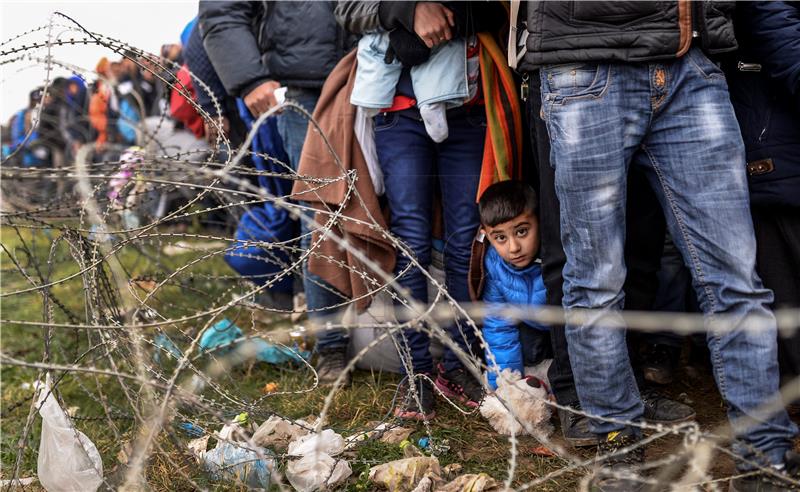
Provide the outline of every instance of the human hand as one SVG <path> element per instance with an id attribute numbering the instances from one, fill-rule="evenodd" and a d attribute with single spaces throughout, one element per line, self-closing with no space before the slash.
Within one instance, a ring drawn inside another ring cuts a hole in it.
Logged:
<path id="1" fill-rule="evenodd" d="M 275 90 L 281 87 L 280 82 L 270 80 L 263 83 L 258 86 L 246 95 L 243 100 L 253 116 L 257 117 L 278 104 L 274 94 Z"/>
<path id="2" fill-rule="evenodd" d="M 455 27 L 455 17 L 452 11 L 448 9 L 441 4 L 436 2 L 417 2 L 414 14 L 414 31 L 421 38 L 428 48 L 432 47 L 452 39 L 452 32 L 451 27 Z"/>
<path id="3" fill-rule="evenodd" d="M 217 118 L 212 117 L 211 119 L 204 119 L 204 129 L 206 141 L 211 145 L 215 145 L 219 135 L 217 127 L 217 123 L 220 123 Z M 222 135 L 227 135 L 230 128 L 230 123 L 227 117 L 223 116 L 222 115 L 221 120 Z"/>

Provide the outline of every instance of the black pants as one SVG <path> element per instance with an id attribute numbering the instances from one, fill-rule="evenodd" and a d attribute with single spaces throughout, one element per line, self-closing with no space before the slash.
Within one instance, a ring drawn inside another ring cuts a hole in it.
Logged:
<path id="1" fill-rule="evenodd" d="M 666 228 L 661 208 L 644 174 L 633 167 L 628 180 L 628 194 L 626 218 L 627 226 L 625 257 L 628 274 L 624 285 L 626 310 L 651 310 L 657 290 L 657 275 L 660 265 Z M 539 220 L 543 277 L 547 292 L 547 305 L 562 306 L 563 286 L 562 269 L 566 262 L 566 256 L 561 243 L 559 202 L 555 190 L 555 175 L 550 163 L 550 151 L 549 138 L 545 123 L 540 117 L 541 99 L 538 73 L 530 73 L 530 95 L 528 101 L 529 123 L 534 160 L 538 169 L 539 187 Z M 568 353 L 564 325 L 551 327 L 551 339 L 554 357 L 548 375 L 552 389 L 558 402 L 564 406 L 578 401 Z M 631 361 L 640 387 L 643 381 L 637 356 L 638 350 L 630 350 Z M 628 332 L 628 346 L 635 345 L 639 337 L 633 332 Z"/>
<path id="2" fill-rule="evenodd" d="M 752 212 L 757 242 L 757 270 L 765 286 L 773 290 L 775 296 L 774 309 L 800 307 L 800 209 L 795 208 L 767 207 L 754 206 Z M 791 337 L 779 336 L 779 359 L 781 374 L 785 379 L 800 375 L 800 331 L 796 331 Z"/>

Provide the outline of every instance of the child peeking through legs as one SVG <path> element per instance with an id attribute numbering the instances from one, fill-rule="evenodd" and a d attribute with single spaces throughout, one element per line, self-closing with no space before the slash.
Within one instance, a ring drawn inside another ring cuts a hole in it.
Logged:
<path id="1" fill-rule="evenodd" d="M 533 366 L 552 356 L 548 327 L 536 322 L 526 320 L 518 323 L 497 314 L 497 310 L 507 305 L 543 305 L 546 301 L 546 293 L 540 266 L 536 261 L 539 244 L 536 192 L 528 185 L 518 181 L 503 181 L 490 186 L 482 195 L 479 201 L 479 212 L 481 224 L 481 235 L 490 242 L 481 261 L 477 266 L 483 266 L 480 285 L 476 290 L 482 290 L 482 299 L 486 304 L 488 311 L 484 321 L 483 334 L 487 344 L 486 350 L 488 385 L 493 390 L 497 388 L 497 376 L 503 369 L 511 369 L 523 377 L 525 366 Z M 475 271 L 469 275 L 474 286 Z"/>

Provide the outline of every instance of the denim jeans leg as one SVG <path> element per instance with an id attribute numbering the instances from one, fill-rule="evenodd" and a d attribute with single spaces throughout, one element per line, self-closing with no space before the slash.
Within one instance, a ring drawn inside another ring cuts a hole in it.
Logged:
<path id="1" fill-rule="evenodd" d="M 413 300 L 427 306 L 428 282 L 420 268 L 427 269 L 431 263 L 431 226 L 433 193 L 436 180 L 436 147 L 428 136 L 422 122 L 395 113 L 380 114 L 375 117 L 375 140 L 377 156 L 384 175 L 385 191 L 390 210 L 390 232 L 411 251 L 419 265 L 408 268 L 411 261 L 408 255 L 398 251 L 395 274 L 405 273 L 398 278 L 398 283 L 407 290 Z M 433 372 L 433 363 L 429 350 L 430 341 L 427 333 L 420 329 L 408 328 L 403 330 L 398 340 L 401 348 L 408 349 L 411 359 L 411 365 L 414 372 Z M 415 317 L 422 313 L 412 313 L 395 302 L 395 312 L 400 321 Z M 401 360 L 405 360 L 405 350 L 400 354 Z"/>
<path id="2" fill-rule="evenodd" d="M 541 71 L 542 100 L 551 146 L 550 160 L 555 170 L 555 187 L 560 206 L 561 238 L 567 260 L 563 272 L 563 305 L 567 312 L 566 338 L 578 396 L 584 410 L 600 418 L 591 419 L 591 431 L 601 434 L 621 429 L 625 425 L 602 420 L 608 418 L 638 422 L 644 411 L 626 348 L 624 324 L 618 314 L 624 303 L 623 285 L 626 277 L 624 254 L 628 165 L 645 131 L 648 119 L 641 108 L 649 102 L 649 93 L 646 89 L 647 75 L 626 65 L 588 64 L 546 67 Z M 593 309 L 593 314 L 581 324 L 572 321 L 571 310 L 576 308 Z"/>
<path id="3" fill-rule="evenodd" d="M 710 321 L 707 338 L 718 388 L 728 407 L 728 415 L 735 436 L 739 439 L 733 449 L 746 459 L 779 464 L 798 432 L 780 403 L 771 415 L 760 415 L 758 408 L 779 399 L 776 324 L 775 319 L 768 306 L 773 300 L 772 292 L 764 288 L 755 271 L 756 246 L 749 204 L 744 147 L 728 94 L 726 81 L 721 71 L 698 48 L 693 48 L 686 56 L 670 64 L 656 67 L 667 71 L 663 101 L 654 114 L 650 132 L 642 147 L 648 158 L 653 182 L 657 184 L 671 234 L 690 269 L 701 308 Z M 717 315 L 727 316 L 725 326 L 713 322 Z M 746 470 L 752 466 L 739 462 L 739 469 Z"/>
<path id="4" fill-rule="evenodd" d="M 477 203 L 477 193 L 482 163 L 486 124 L 485 114 L 483 108 L 477 108 L 470 113 L 448 118 L 449 137 L 438 145 L 438 169 L 439 181 L 442 194 L 442 208 L 444 223 L 444 251 L 446 286 L 450 295 L 458 302 L 470 302 L 467 279 L 472 242 L 480 225 Z M 471 354 L 471 347 L 476 337 L 473 329 L 465 323 L 455 321 L 447 329 L 448 334 L 466 354 Z M 448 371 L 459 368 L 462 364 L 454 351 L 445 346 L 443 356 L 444 369 Z"/>
<path id="5" fill-rule="evenodd" d="M 335 310 L 325 309 L 344 302 L 344 296 L 328 285 L 318 277 L 311 274 L 308 270 L 307 261 L 303 265 L 303 284 L 309 316 L 313 319 L 332 321 L 330 317 L 335 314 Z M 293 170 L 298 168 L 308 126 L 308 118 L 293 109 L 287 109 L 278 116 L 277 126 Z M 313 112 L 320 94 L 319 90 L 291 88 L 287 92 L 287 98 L 298 103 L 309 113 Z M 346 347 L 348 341 L 345 330 L 339 329 L 331 329 L 320 333 L 317 337 L 317 349 Z M 301 232 L 304 236 L 301 242 L 301 247 L 307 250 L 311 243 L 310 226 L 304 219 L 301 223 Z M 313 212 L 308 211 L 305 216 L 313 219 Z"/>

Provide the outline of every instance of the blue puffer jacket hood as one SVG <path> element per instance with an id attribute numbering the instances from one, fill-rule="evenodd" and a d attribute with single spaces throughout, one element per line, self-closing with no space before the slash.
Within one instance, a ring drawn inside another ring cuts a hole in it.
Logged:
<path id="1" fill-rule="evenodd" d="M 546 291 L 541 272 L 541 265 L 534 263 L 522 269 L 518 269 L 506 263 L 493 247 L 487 246 L 486 253 L 483 261 L 485 277 L 482 300 L 488 305 L 489 311 L 484 319 L 483 334 L 487 344 L 487 357 L 490 350 L 498 372 L 507 368 L 517 371 L 522 375 L 524 371 L 522 348 L 518 330 L 530 328 L 548 331 L 548 327 L 534 321 L 523 321 L 525 327 L 520 327 L 516 322 L 492 313 L 492 307 L 501 308 L 507 305 L 528 305 L 537 306 L 546 304 Z M 488 381 L 491 388 L 496 389 L 496 371 L 488 370 Z M 487 363 L 492 368 L 490 359 Z"/>

